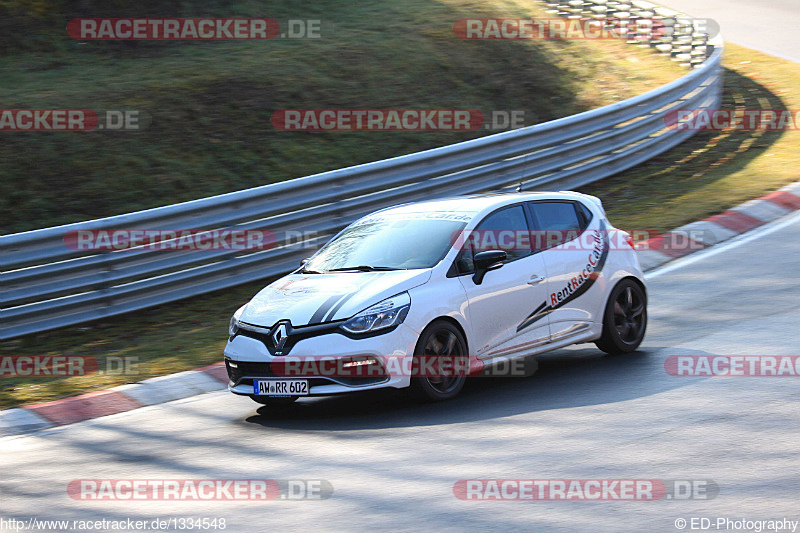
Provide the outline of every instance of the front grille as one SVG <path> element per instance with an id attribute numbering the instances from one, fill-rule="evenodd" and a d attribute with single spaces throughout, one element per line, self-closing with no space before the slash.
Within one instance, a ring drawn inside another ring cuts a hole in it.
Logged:
<path id="1" fill-rule="evenodd" d="M 230 360 L 226 358 L 225 363 L 229 379 L 234 385 L 253 385 L 253 378 L 279 378 L 283 377 L 275 374 L 272 369 L 270 363 L 262 362 L 235 362 L 236 368 L 233 367 Z M 385 376 L 370 376 L 366 377 L 339 377 L 331 378 L 325 377 L 315 378 L 317 377 L 308 378 L 309 386 L 339 384 L 354 387 L 370 385 L 380 383 L 389 379 Z"/>
<path id="2" fill-rule="evenodd" d="M 267 349 L 272 356 L 288 355 L 296 343 L 304 339 L 334 333 L 341 333 L 339 326 L 343 321 L 338 321 L 299 327 L 292 326 L 289 321 L 284 320 L 279 322 L 270 329 L 260 326 L 245 323 L 241 323 L 235 336 L 249 337 L 262 343 Z M 281 349 L 276 349 L 272 333 L 282 323 L 286 328 L 286 337 Z"/>
<path id="3" fill-rule="evenodd" d="M 274 348 L 268 334 L 266 333 L 258 332 L 243 328 L 240 328 L 236 334 L 240 336 L 247 337 L 260 341 L 264 345 L 269 348 L 271 353 L 274 349 Z"/>

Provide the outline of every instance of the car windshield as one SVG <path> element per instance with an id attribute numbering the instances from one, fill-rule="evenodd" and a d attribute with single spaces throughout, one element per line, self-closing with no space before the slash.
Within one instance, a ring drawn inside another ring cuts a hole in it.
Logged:
<path id="1" fill-rule="evenodd" d="M 323 272 L 335 270 L 347 270 L 362 271 L 430 268 L 442 260 L 461 231 L 465 228 L 467 216 L 433 213 L 392 215 L 392 213 L 369 216 L 354 223 L 321 249 L 319 253 L 304 266 L 303 272 Z"/>

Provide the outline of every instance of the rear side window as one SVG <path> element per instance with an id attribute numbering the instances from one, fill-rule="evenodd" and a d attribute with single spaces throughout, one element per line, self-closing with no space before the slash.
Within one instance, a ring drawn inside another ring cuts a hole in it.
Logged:
<path id="1" fill-rule="evenodd" d="M 579 215 L 581 219 L 582 227 L 581 229 L 586 229 L 591 221 L 593 217 L 592 212 L 582 203 L 578 202 L 576 205 Z"/>
<path id="2" fill-rule="evenodd" d="M 536 231 L 542 233 L 542 242 L 546 243 L 545 249 L 556 246 L 577 238 L 582 230 L 586 229 L 591 218 L 591 213 L 584 205 L 566 201 L 553 201 L 551 202 L 533 202 L 529 204 L 536 224 Z M 534 242 L 538 242 L 535 238 Z"/>

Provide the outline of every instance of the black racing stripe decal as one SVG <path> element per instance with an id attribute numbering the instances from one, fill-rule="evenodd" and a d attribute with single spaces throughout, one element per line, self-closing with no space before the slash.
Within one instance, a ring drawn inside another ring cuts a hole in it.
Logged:
<path id="1" fill-rule="evenodd" d="M 547 303 L 542 301 L 542 304 L 538 307 L 518 326 L 516 331 L 519 332 L 540 319 L 551 311 L 547 309 Z"/>
<path id="2" fill-rule="evenodd" d="M 338 302 L 330 311 L 325 317 L 324 320 L 326 322 L 330 321 L 334 317 L 336 312 L 353 296 L 357 293 L 355 292 L 348 295 Z M 359 290 L 362 290 L 371 283 L 379 278 L 380 274 L 372 273 L 362 284 Z"/>
<path id="3" fill-rule="evenodd" d="M 330 321 L 335 314 L 350 298 L 356 294 L 355 292 L 345 296 L 339 301 L 330 311 L 325 318 L 324 321 Z"/>
<path id="4" fill-rule="evenodd" d="M 342 296 L 337 294 L 327 299 L 317 310 L 310 319 L 308 323 L 310 325 L 318 323 L 322 321 L 325 314 L 340 298 L 345 298 L 352 295 L 346 295 Z"/>
<path id="5" fill-rule="evenodd" d="M 561 301 L 554 305 L 544 302 L 517 327 L 517 333 L 528 327 L 553 311 L 563 306 L 579 297 L 589 290 L 598 278 L 605 264 L 610 248 L 608 236 L 605 226 L 605 224 L 601 224 L 600 231 L 604 236 L 602 242 L 602 251 L 599 257 L 591 275 L 579 288 Z"/>

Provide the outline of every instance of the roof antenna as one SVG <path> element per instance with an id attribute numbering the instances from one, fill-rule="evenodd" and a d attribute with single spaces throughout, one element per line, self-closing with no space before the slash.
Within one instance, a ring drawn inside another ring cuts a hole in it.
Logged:
<path id="1" fill-rule="evenodd" d="M 523 185 L 521 181 L 520 183 L 516 189 L 516 192 L 520 193 L 521 191 L 522 193 L 522 189 Z"/>

